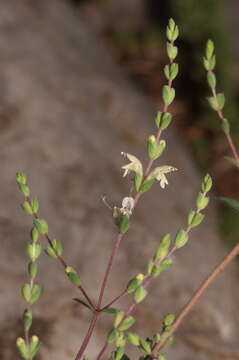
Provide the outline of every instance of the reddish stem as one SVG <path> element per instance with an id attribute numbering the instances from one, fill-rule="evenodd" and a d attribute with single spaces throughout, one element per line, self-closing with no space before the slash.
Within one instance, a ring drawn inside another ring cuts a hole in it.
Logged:
<path id="1" fill-rule="evenodd" d="M 95 312 L 93 315 L 91 322 L 86 335 L 83 341 L 80 349 L 77 354 L 75 358 L 75 360 L 80 360 L 83 355 L 86 348 L 90 340 L 91 336 L 93 332 L 98 318 L 100 314 L 99 312 Z"/>
<path id="2" fill-rule="evenodd" d="M 101 306 L 102 301 L 106 287 L 108 278 L 113 265 L 114 260 L 118 249 L 120 245 L 121 241 L 123 237 L 123 233 L 119 233 L 116 238 L 115 242 L 106 270 L 102 283 L 100 291 L 100 293 L 97 304 L 97 309 L 99 310 Z"/>
<path id="3" fill-rule="evenodd" d="M 158 343 L 153 350 L 153 357 L 164 347 L 168 340 L 174 333 L 180 325 L 184 319 L 192 309 L 192 307 L 196 304 L 207 289 L 214 281 L 217 277 L 232 261 L 239 253 L 239 242 L 224 259 L 218 264 L 207 278 L 196 291 L 189 301 L 179 314 L 167 335 L 162 342 Z"/>

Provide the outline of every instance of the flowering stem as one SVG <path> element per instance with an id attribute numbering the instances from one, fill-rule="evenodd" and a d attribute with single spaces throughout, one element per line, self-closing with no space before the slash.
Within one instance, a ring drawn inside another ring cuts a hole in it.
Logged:
<path id="1" fill-rule="evenodd" d="M 152 353 L 153 357 L 156 357 L 160 350 L 164 347 L 171 336 L 173 335 L 184 319 L 192 309 L 192 307 L 196 304 L 207 289 L 214 281 L 217 277 L 232 261 L 239 253 L 239 242 L 229 253 L 214 269 L 211 273 L 201 285 L 195 292 L 191 298 L 179 314 L 164 340 L 155 345 Z"/>
<path id="2" fill-rule="evenodd" d="M 78 286 L 78 287 L 89 304 L 94 310 L 95 308 L 95 307 L 93 303 L 87 293 L 81 285 Z M 67 263 L 65 261 L 62 256 L 57 255 L 57 258 L 65 270 L 67 267 Z M 48 234 L 46 233 L 47 234 L 43 235 L 52 249 L 55 251 L 51 240 Z M 40 219 L 39 218 L 37 213 L 33 213 L 33 217 L 36 219 Z M 29 197 L 28 200 L 29 201 L 30 201 Z"/>
<path id="3" fill-rule="evenodd" d="M 239 165 L 239 156 L 238 154 L 235 146 L 231 136 L 230 133 L 226 133 L 224 132 L 228 143 L 233 156 L 238 165 Z M 224 118 L 222 110 L 218 110 L 216 111 L 220 119 L 223 120 Z M 214 87 L 215 88 L 211 88 L 213 97 L 216 99 L 217 99 L 216 88 Z"/>

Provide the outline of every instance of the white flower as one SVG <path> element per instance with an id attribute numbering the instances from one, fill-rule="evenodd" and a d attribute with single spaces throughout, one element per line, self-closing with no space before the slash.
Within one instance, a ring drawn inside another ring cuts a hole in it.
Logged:
<path id="1" fill-rule="evenodd" d="M 129 160 L 131 162 L 128 164 L 123 166 L 122 169 L 124 169 L 124 172 L 123 177 L 124 177 L 129 173 L 132 171 L 139 175 L 143 176 L 143 170 L 142 165 L 139 159 L 133 155 L 126 153 L 122 152 L 121 154 Z"/>
<path id="2" fill-rule="evenodd" d="M 165 174 L 170 172 L 178 170 L 176 168 L 171 166 L 165 165 L 166 166 L 157 167 L 150 173 L 149 178 L 151 179 L 155 179 L 159 181 L 160 182 L 160 186 L 164 189 L 166 184 L 167 186 L 168 184 L 168 182 L 166 177 Z"/>
<path id="3" fill-rule="evenodd" d="M 134 207 L 134 199 L 131 197 L 125 197 L 122 202 L 122 208 L 120 210 L 123 215 L 128 215 L 129 217 L 132 213 L 132 211 Z"/>

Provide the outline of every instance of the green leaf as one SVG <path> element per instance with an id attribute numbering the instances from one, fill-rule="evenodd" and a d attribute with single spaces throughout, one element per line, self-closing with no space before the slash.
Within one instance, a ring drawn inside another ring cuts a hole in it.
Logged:
<path id="1" fill-rule="evenodd" d="M 31 279 L 34 279 L 36 277 L 38 269 L 37 263 L 35 262 L 30 262 L 28 265 L 28 273 Z"/>
<path id="2" fill-rule="evenodd" d="M 27 332 L 30 328 L 32 323 L 32 312 L 28 310 L 25 310 L 23 316 L 23 320 L 24 328 Z"/>
<path id="3" fill-rule="evenodd" d="M 163 259 L 167 254 L 169 249 L 170 243 L 170 235 L 169 233 L 164 235 L 160 243 L 160 245 L 156 251 L 154 259 L 156 261 L 160 259 Z"/>
<path id="4" fill-rule="evenodd" d="M 79 275 L 77 273 L 72 267 L 68 266 L 65 269 L 65 271 L 68 277 L 72 283 L 78 287 L 79 287 L 81 282 L 80 279 Z"/>
<path id="5" fill-rule="evenodd" d="M 134 324 L 135 320 L 132 316 L 129 316 L 125 318 L 118 328 L 120 331 L 124 331 L 128 329 Z"/>
<path id="6" fill-rule="evenodd" d="M 175 241 L 174 245 L 176 248 L 180 248 L 184 246 L 187 243 L 188 239 L 188 235 L 183 228 L 180 228 L 177 233 L 175 237 Z"/>
<path id="7" fill-rule="evenodd" d="M 142 182 L 143 177 L 141 173 L 136 173 L 134 178 L 134 182 L 135 190 L 138 192 Z"/>
<path id="8" fill-rule="evenodd" d="M 207 75 L 207 78 L 209 86 L 213 89 L 216 87 L 216 78 L 215 74 L 211 71 L 209 71 Z"/>
<path id="9" fill-rule="evenodd" d="M 239 201 L 236 200 L 231 198 L 223 197 L 218 197 L 218 199 L 222 201 L 230 207 L 238 211 L 239 211 Z"/>
<path id="10" fill-rule="evenodd" d="M 114 326 L 116 329 L 121 322 L 124 316 L 124 312 L 122 311 L 118 311 L 115 316 L 114 321 Z"/>
<path id="11" fill-rule="evenodd" d="M 168 313 L 165 317 L 163 321 L 165 326 L 171 326 L 173 323 L 175 319 L 175 315 L 171 313 L 169 315 Z"/>
<path id="12" fill-rule="evenodd" d="M 194 212 L 196 211 L 191 211 L 188 218 L 188 225 L 192 228 L 193 228 L 199 225 L 202 221 L 204 217 L 204 215 L 200 213 Z"/>
<path id="13" fill-rule="evenodd" d="M 25 197 L 29 197 L 30 195 L 30 191 L 29 187 L 25 184 L 21 183 L 17 184 L 19 185 L 19 188 L 22 193 L 24 196 Z"/>
<path id="14" fill-rule="evenodd" d="M 167 47 L 166 45 L 167 50 L 167 54 L 170 60 L 174 60 L 176 57 L 178 53 L 178 48 L 171 43 L 172 42 L 167 42 Z"/>
<path id="15" fill-rule="evenodd" d="M 127 287 L 127 292 L 130 293 L 134 292 L 136 289 L 142 282 L 144 278 L 144 276 L 138 276 L 142 274 L 139 274 L 136 276 L 128 282 Z"/>
<path id="16" fill-rule="evenodd" d="M 118 349 L 117 347 L 117 350 L 113 352 L 112 356 L 112 360 L 121 360 L 122 356 L 123 358 L 124 353 L 124 349 L 123 347 L 119 347 Z"/>
<path id="17" fill-rule="evenodd" d="M 146 179 L 141 186 L 139 191 L 142 193 L 149 191 L 152 186 L 154 182 L 154 179 L 150 179 L 148 180 Z"/>
<path id="18" fill-rule="evenodd" d="M 31 231 L 31 238 L 33 242 L 34 243 L 36 243 L 37 242 L 39 237 L 39 233 L 36 227 L 33 227 Z"/>
<path id="19" fill-rule="evenodd" d="M 47 254 L 53 258 L 57 258 L 62 255 L 63 248 L 61 243 L 60 240 L 54 239 L 51 241 L 51 245 L 48 246 L 46 250 Z"/>
<path id="20" fill-rule="evenodd" d="M 42 250 L 42 248 L 40 244 L 32 243 L 34 244 L 28 244 L 27 247 L 27 251 L 28 255 L 33 263 L 34 262 L 35 262 L 40 255 Z"/>
<path id="21" fill-rule="evenodd" d="M 40 345 L 39 338 L 35 335 L 31 337 L 30 344 L 30 350 L 31 358 L 35 357 L 35 356 L 37 353 L 39 349 Z"/>
<path id="22" fill-rule="evenodd" d="M 148 293 L 146 289 L 142 286 L 140 286 L 135 290 L 134 295 L 134 300 L 138 303 L 142 302 L 147 295 Z"/>
<path id="23" fill-rule="evenodd" d="M 229 156 L 225 156 L 224 158 L 230 163 L 235 166 L 238 167 L 239 167 L 239 163 L 233 158 Z"/>
<path id="24" fill-rule="evenodd" d="M 36 214 L 38 212 L 39 208 L 39 203 L 37 198 L 35 196 L 31 201 L 31 205 L 33 213 Z"/>
<path id="25" fill-rule="evenodd" d="M 31 292 L 30 304 L 32 304 L 36 302 L 39 298 L 41 293 L 41 289 L 39 285 L 33 285 Z"/>
<path id="26" fill-rule="evenodd" d="M 26 199 L 21 205 L 22 208 L 27 214 L 32 215 L 33 213 L 32 208 L 30 204 Z"/>
<path id="27" fill-rule="evenodd" d="M 172 115 L 168 112 L 162 113 L 163 112 L 158 112 L 157 116 L 155 120 L 157 127 L 161 130 L 165 130 L 169 125 L 172 119 Z"/>
<path id="28" fill-rule="evenodd" d="M 140 342 L 140 339 L 138 335 L 134 333 L 128 332 L 126 335 L 128 340 L 132 345 L 139 346 Z"/>
<path id="29" fill-rule="evenodd" d="M 116 308 L 110 307 L 106 307 L 108 308 L 104 308 L 100 311 L 102 312 L 110 314 L 116 314 L 119 310 Z"/>
<path id="30" fill-rule="evenodd" d="M 91 306 L 87 303 L 81 299 L 79 298 L 74 298 L 73 300 L 79 303 L 87 308 L 92 311 L 93 310 Z"/>
<path id="31" fill-rule="evenodd" d="M 166 105 L 170 105 L 173 101 L 175 97 L 175 89 L 167 85 L 164 85 L 163 88 L 163 98 L 164 102 Z"/>
<path id="32" fill-rule="evenodd" d="M 214 52 L 214 45 L 213 41 L 209 39 L 207 42 L 206 47 L 206 57 L 209 59 L 213 56 Z"/>
<path id="33" fill-rule="evenodd" d="M 21 172 L 17 172 L 16 175 L 16 182 L 19 184 L 24 184 L 25 186 L 27 178 L 25 174 Z"/>
<path id="34" fill-rule="evenodd" d="M 44 235 L 48 233 L 48 226 L 47 222 L 43 219 L 34 219 L 33 222 L 35 226 L 40 234 Z"/>
<path id="35" fill-rule="evenodd" d="M 30 284 L 24 284 L 21 289 L 22 295 L 23 297 L 26 302 L 30 302 L 31 296 L 31 289 Z"/>
<path id="36" fill-rule="evenodd" d="M 108 343 L 112 343 L 112 342 L 116 341 L 117 337 L 119 336 L 119 332 L 118 330 L 114 328 L 115 329 L 113 329 L 108 333 L 107 337 L 107 341 Z"/>
<path id="37" fill-rule="evenodd" d="M 209 202 L 209 198 L 205 196 L 205 194 L 201 192 L 199 192 L 196 202 L 197 208 L 198 210 L 202 210 L 206 208 Z"/>
<path id="38" fill-rule="evenodd" d="M 19 337 L 20 338 L 17 338 L 16 342 L 16 346 L 19 353 L 23 359 L 28 360 L 29 358 L 29 349 L 23 338 Z"/>
<path id="39" fill-rule="evenodd" d="M 120 233 L 126 233 L 128 231 L 129 227 L 129 216 L 126 214 L 122 214 L 124 215 L 119 216 L 118 221 L 118 225 Z"/>
<path id="40" fill-rule="evenodd" d="M 152 348 L 151 350 L 151 346 L 149 342 L 142 339 L 140 339 L 140 351 L 141 349 L 144 353 L 149 354 L 151 354 Z"/>
<path id="41" fill-rule="evenodd" d="M 205 174 L 207 175 L 205 176 L 202 184 L 202 192 L 205 193 L 209 192 L 210 188 L 211 190 L 212 184 L 212 179 L 210 175 L 209 174 Z"/>
<path id="42" fill-rule="evenodd" d="M 218 93 L 217 95 L 218 109 L 221 110 L 222 110 L 225 104 L 225 95 L 222 93 Z"/>

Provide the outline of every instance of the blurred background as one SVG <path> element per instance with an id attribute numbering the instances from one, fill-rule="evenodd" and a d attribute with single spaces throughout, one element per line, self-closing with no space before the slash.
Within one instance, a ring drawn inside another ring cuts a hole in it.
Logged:
<path id="1" fill-rule="evenodd" d="M 163 316 L 169 312 L 178 312 L 202 281 L 238 238 L 238 213 L 222 206 L 217 199 L 218 195 L 239 198 L 238 173 L 223 159 L 229 150 L 216 116 L 209 108 L 206 98 L 209 94 L 202 62 L 206 40 L 211 37 L 216 44 L 218 89 L 226 94 L 226 114 L 231 123 L 234 141 L 239 146 L 238 135 L 239 59 L 238 22 L 239 3 L 235 0 L 119 0 L 9 0 L 0 2 L 0 204 L 0 360 L 17 359 L 15 340 L 22 332 L 21 315 L 25 305 L 20 293 L 20 285 L 27 281 L 27 262 L 26 247 L 32 222 L 20 209 L 22 199 L 15 183 L 15 172 L 25 171 L 33 195 L 38 197 L 40 202 L 40 216 L 48 220 L 51 237 L 63 240 L 65 262 L 80 271 L 83 285 L 95 302 L 116 231 L 111 214 L 101 201 L 101 195 L 105 195 L 112 205 L 121 206 L 122 198 L 129 195 L 130 181 L 122 178 L 120 151 L 132 153 L 146 162 L 146 136 L 155 133 L 154 119 L 156 112 L 161 106 L 161 89 L 165 81 L 162 70 L 167 61 L 165 49 L 165 28 L 169 18 L 173 17 L 180 28 L 179 53 L 180 74 L 175 84 L 177 96 L 171 109 L 174 115 L 174 123 L 165 134 L 168 149 L 162 157 L 162 163 L 174 166 L 180 170 L 169 177 L 169 185 L 165 191 L 155 185 L 139 204 L 130 230 L 115 263 L 104 302 L 117 295 L 126 285 L 129 279 L 145 269 L 162 236 L 169 231 L 174 235 L 178 228 L 185 225 L 188 212 L 192 209 L 204 174 L 208 171 L 215 180 L 214 192 L 203 225 L 192 233 L 192 241 L 173 258 L 174 266 L 162 275 L 150 289 L 151 294 L 135 313 L 138 319 L 135 329 L 142 337 L 151 336 L 161 327 Z M 239 319 L 238 264 L 234 263 L 213 286 L 178 331 L 174 345 L 168 351 L 170 360 L 223 360 L 239 359 L 238 339 Z M 33 332 L 39 335 L 43 345 L 38 360 L 73 360 L 89 323 L 90 315 L 88 310 L 71 301 L 78 294 L 65 277 L 60 266 L 49 257 L 43 255 L 40 261 L 38 281 L 43 287 L 43 294 L 34 311 Z M 107 316 L 100 321 L 88 352 L 90 359 L 94 359 L 104 341 L 113 319 Z M 131 297 L 122 299 L 118 306 L 125 309 L 130 302 Z"/>
<path id="2" fill-rule="evenodd" d="M 239 124 L 238 119 L 239 73 L 238 69 L 239 47 L 238 37 L 239 25 L 237 19 L 239 8 L 238 1 L 208 0 L 202 1 L 192 0 L 180 1 L 140 0 L 124 1 L 117 5 L 113 0 L 74 0 L 73 4 L 83 7 L 92 17 L 93 24 L 97 25 L 111 52 L 115 58 L 127 72 L 136 85 L 156 104 L 161 105 L 161 88 L 164 81 L 163 67 L 167 62 L 165 51 L 165 28 L 169 18 L 173 17 L 180 27 L 179 51 L 180 75 L 176 85 L 178 95 L 173 110 L 177 127 L 199 167 L 203 171 L 209 168 L 216 182 L 216 193 L 225 196 L 238 198 L 239 192 L 237 171 L 224 161 L 224 157 L 228 152 L 227 145 L 221 132 L 217 116 L 213 114 L 207 103 L 208 89 L 205 79 L 205 72 L 201 62 L 207 39 L 211 38 L 215 42 L 217 58 L 217 68 L 218 90 L 225 92 L 227 101 L 225 112 L 231 122 L 234 141 L 238 145 Z M 218 208 L 221 214 L 219 227 L 223 238 L 230 244 L 236 241 L 238 229 L 237 213 L 219 203 Z"/>

